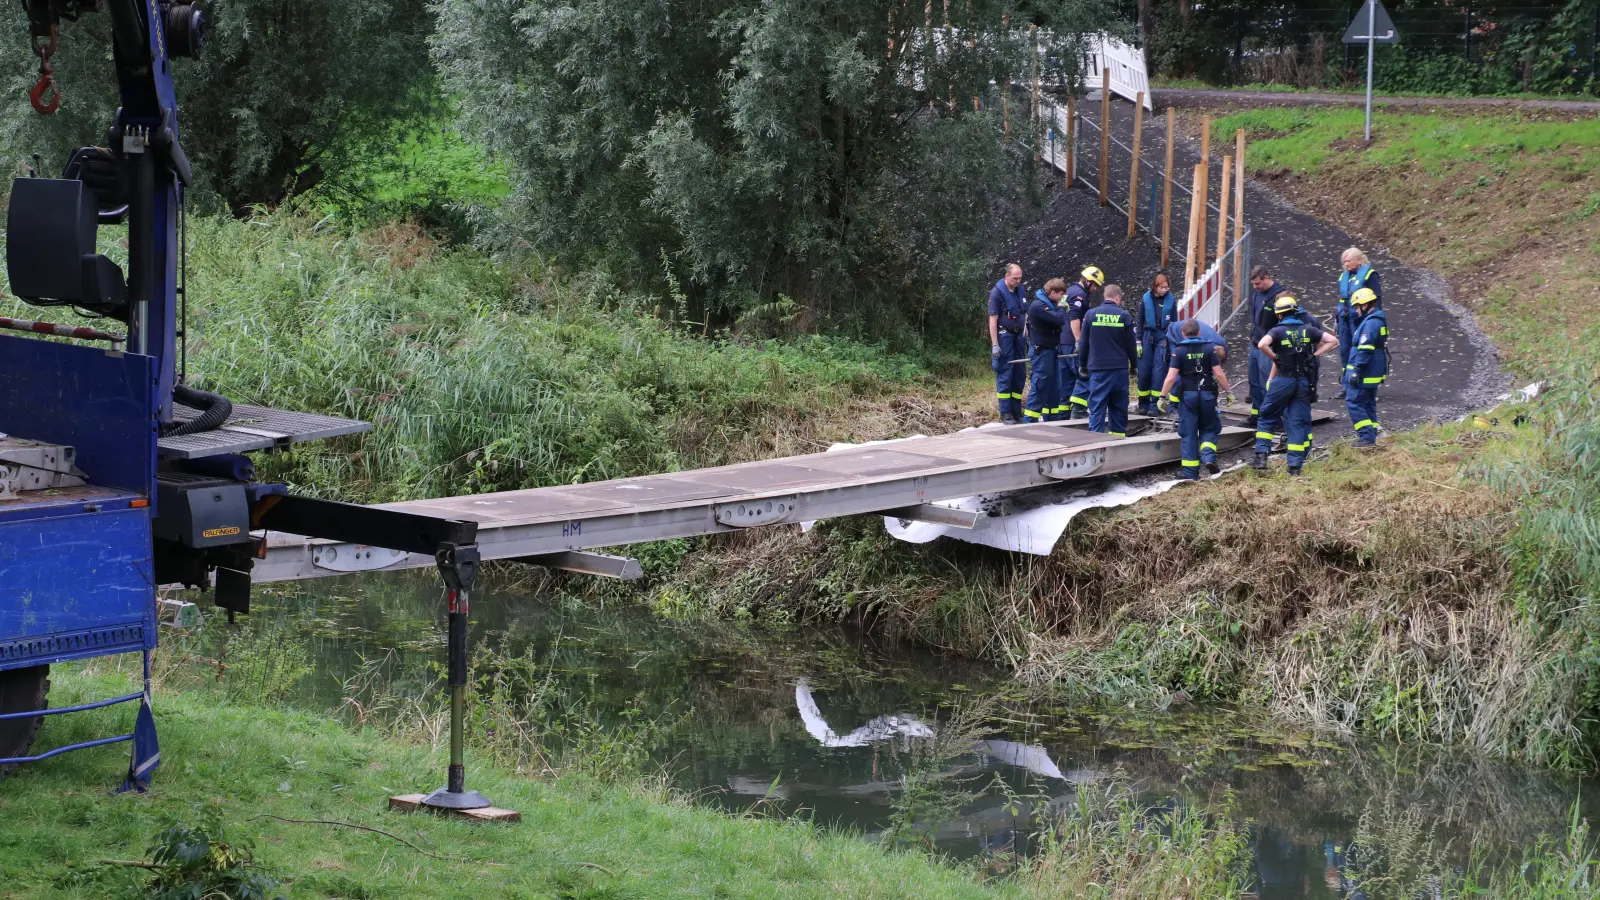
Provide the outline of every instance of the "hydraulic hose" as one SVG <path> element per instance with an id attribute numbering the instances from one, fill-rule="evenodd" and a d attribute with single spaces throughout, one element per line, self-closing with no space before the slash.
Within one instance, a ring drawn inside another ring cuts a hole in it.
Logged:
<path id="1" fill-rule="evenodd" d="M 231 402 L 219 394 L 195 389 L 179 384 L 174 386 L 173 393 L 175 399 L 193 408 L 201 410 L 201 414 L 186 422 L 163 424 L 161 431 L 162 437 L 169 437 L 195 434 L 217 429 L 227 421 L 232 412 Z"/>

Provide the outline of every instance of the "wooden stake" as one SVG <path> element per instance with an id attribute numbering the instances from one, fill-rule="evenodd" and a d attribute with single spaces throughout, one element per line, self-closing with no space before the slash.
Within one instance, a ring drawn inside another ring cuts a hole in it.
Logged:
<path id="1" fill-rule="evenodd" d="M 1185 276 L 1185 296 L 1189 292 L 1198 276 L 1203 273 L 1203 269 L 1196 270 L 1196 259 L 1200 252 L 1200 236 L 1204 221 L 1203 206 L 1195 202 L 1191 202 L 1189 229 L 1186 247 Z M 1201 192 L 1204 167 L 1197 164 L 1194 168 L 1192 185 L 1195 197 L 1204 198 Z"/>
<path id="2" fill-rule="evenodd" d="M 1172 182 L 1174 165 L 1175 109 L 1169 106 L 1166 119 L 1166 150 L 1164 175 L 1163 206 L 1161 265 L 1164 269 L 1169 265 L 1170 255 L 1170 240 L 1172 201 Z"/>
<path id="3" fill-rule="evenodd" d="M 1075 94 L 1069 94 L 1067 107 L 1068 113 L 1066 158 L 1066 173 L 1065 182 L 1068 189 L 1074 187 L 1076 182 L 1076 138 L 1077 132 L 1075 100 Z"/>
<path id="4" fill-rule="evenodd" d="M 1144 94 L 1141 90 L 1137 95 L 1135 106 L 1136 117 L 1133 135 L 1128 214 L 1127 237 L 1131 239 L 1135 236 L 1137 227 L 1136 218 L 1139 196 L 1139 171 L 1142 135 L 1143 102 Z"/>
<path id="5" fill-rule="evenodd" d="M 1219 212 L 1218 229 L 1216 239 L 1216 259 L 1221 260 L 1227 249 L 1227 228 L 1230 197 L 1232 158 L 1228 156 L 1224 156 L 1221 162 L 1221 177 L 1219 197 Z"/>
<path id="6" fill-rule="evenodd" d="M 1235 309 L 1242 301 L 1243 269 L 1243 259 L 1241 243 L 1244 231 L 1243 218 L 1243 210 L 1245 191 L 1245 132 L 1243 128 L 1236 130 L 1235 143 L 1235 162 L 1236 176 L 1234 210 L 1234 239 L 1235 245 L 1234 268 L 1234 305 Z"/>
<path id="7" fill-rule="evenodd" d="M 1108 160 L 1110 139 L 1109 135 L 1110 93 L 1109 84 L 1110 80 L 1109 69 L 1102 59 L 1102 78 L 1101 131 L 1102 137 L 1101 146 L 1099 204 L 1102 208 L 1108 205 Z"/>
<path id="8" fill-rule="evenodd" d="M 1009 101 L 1010 91 L 1008 87 L 1010 81 L 1008 76 L 1000 81 L 1003 116 L 1003 140 L 1009 144 L 1010 136 Z M 1009 14 L 1002 15 L 1002 24 L 1004 29 L 1009 29 Z"/>
<path id="9" fill-rule="evenodd" d="M 1208 204 L 1209 188 L 1209 174 L 1212 116 L 1206 115 L 1202 119 L 1201 173 L 1200 188 L 1196 196 L 1199 212 L 1199 243 L 1200 257 L 1197 262 L 1196 277 L 1206 270 L 1205 260 L 1206 238 L 1209 216 Z"/>

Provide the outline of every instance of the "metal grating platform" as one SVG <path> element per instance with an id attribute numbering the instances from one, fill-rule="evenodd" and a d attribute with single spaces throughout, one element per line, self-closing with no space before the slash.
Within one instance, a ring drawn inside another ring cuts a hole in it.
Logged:
<path id="1" fill-rule="evenodd" d="M 983 493 L 1027 488 L 1178 462 L 1180 444 L 1172 433 L 1136 434 L 1150 426 L 1148 417 L 1130 416 L 1127 439 L 1088 432 L 1081 421 L 995 427 L 925 438 L 904 439 L 823 453 L 607 482 L 385 504 L 385 508 L 479 522 L 478 543 L 484 559 L 527 559 L 671 538 L 714 534 L 754 527 L 912 508 L 934 502 Z M 260 583 L 334 575 L 356 569 L 327 567 L 318 560 L 331 547 L 344 557 L 338 543 L 270 533 L 265 558 L 256 563 L 251 580 Z M 374 560 L 371 570 L 432 566 L 435 560 L 422 554 L 390 554 Z M 1254 439 L 1254 431 L 1225 426 L 1217 442 L 1222 452 L 1244 446 Z"/>
<path id="2" fill-rule="evenodd" d="M 370 423 L 322 415 L 287 411 L 234 403 L 232 415 L 220 429 L 199 434 L 159 438 L 159 456 L 168 459 L 193 459 L 225 454 L 285 448 L 293 444 L 369 431 L 372 427 Z M 181 404 L 174 403 L 174 420 L 184 422 L 195 418 L 200 412 Z"/>

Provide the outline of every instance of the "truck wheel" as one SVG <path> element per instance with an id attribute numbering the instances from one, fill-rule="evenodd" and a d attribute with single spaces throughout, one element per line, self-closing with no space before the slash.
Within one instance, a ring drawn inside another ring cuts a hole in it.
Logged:
<path id="1" fill-rule="evenodd" d="M 49 665 L 0 671 L 0 713 L 11 713 L 45 709 L 49 687 Z M 0 720 L 0 759 L 27 755 L 44 717 L 29 718 Z M 4 775 L 11 766 L 0 766 L 0 776 Z"/>

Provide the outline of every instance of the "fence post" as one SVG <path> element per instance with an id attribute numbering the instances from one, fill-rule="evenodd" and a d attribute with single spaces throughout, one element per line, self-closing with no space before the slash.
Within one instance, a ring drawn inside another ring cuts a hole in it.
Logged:
<path id="1" fill-rule="evenodd" d="M 1032 80 L 1032 114 L 1035 133 L 1038 131 L 1040 119 L 1040 81 L 1037 34 L 1038 28 L 1037 24 L 1030 24 L 1030 31 L 1032 52 L 1031 56 Z M 1039 161 L 1039 155 L 1036 150 L 1035 157 L 1035 162 Z"/>
<path id="2" fill-rule="evenodd" d="M 1110 95 L 1109 83 L 1110 79 L 1109 69 L 1103 56 L 1100 61 L 1102 74 L 1101 132 L 1102 133 L 1100 167 L 1099 204 L 1102 208 L 1108 205 L 1107 187 L 1108 183 L 1108 161 L 1110 141 L 1109 133 Z"/>
<path id="3" fill-rule="evenodd" d="M 1166 151 L 1164 176 L 1163 207 L 1161 248 L 1161 265 L 1164 269 L 1169 265 L 1170 249 L 1170 234 L 1172 203 L 1172 183 L 1174 163 L 1175 109 L 1169 105 L 1166 118 Z"/>
<path id="4" fill-rule="evenodd" d="M 1074 187 L 1076 182 L 1077 118 L 1074 92 L 1069 93 L 1067 106 L 1066 173 L 1066 186 L 1069 190 Z"/>
<path id="5" fill-rule="evenodd" d="M 1205 271 L 1205 254 L 1209 215 L 1208 207 L 1209 185 L 1209 173 L 1212 117 L 1206 114 L 1202 120 L 1201 152 L 1200 161 L 1201 172 L 1200 187 L 1195 196 L 1199 211 L 1199 259 L 1196 264 L 1196 277 Z"/>
<path id="6" fill-rule="evenodd" d="M 1186 246 L 1185 277 L 1185 296 L 1189 292 L 1199 274 L 1203 274 L 1203 268 L 1197 272 L 1195 265 L 1204 215 L 1203 208 L 1202 180 L 1204 173 L 1204 166 L 1195 165 L 1193 175 L 1193 188 L 1188 235 Z"/>
<path id="7" fill-rule="evenodd" d="M 1138 193 L 1139 173 L 1142 133 L 1143 103 L 1144 94 L 1141 90 L 1137 95 L 1135 110 L 1135 122 L 1133 135 L 1127 234 L 1130 239 L 1136 235 L 1136 211 L 1138 207 Z"/>
<path id="8" fill-rule="evenodd" d="M 1222 260 L 1227 249 L 1228 219 L 1230 196 L 1232 160 L 1231 156 L 1224 156 L 1221 161 L 1221 178 L 1219 196 L 1219 215 L 1215 254 L 1218 261 Z"/>
<path id="9" fill-rule="evenodd" d="M 1235 163 L 1234 240 L 1236 245 L 1241 243 L 1244 235 L 1243 212 L 1245 192 L 1245 131 L 1241 128 L 1236 130 L 1235 143 Z M 1235 308 L 1242 301 L 1243 268 L 1249 263 L 1247 257 L 1240 249 L 1236 249 L 1234 264 L 1234 284 Z"/>

